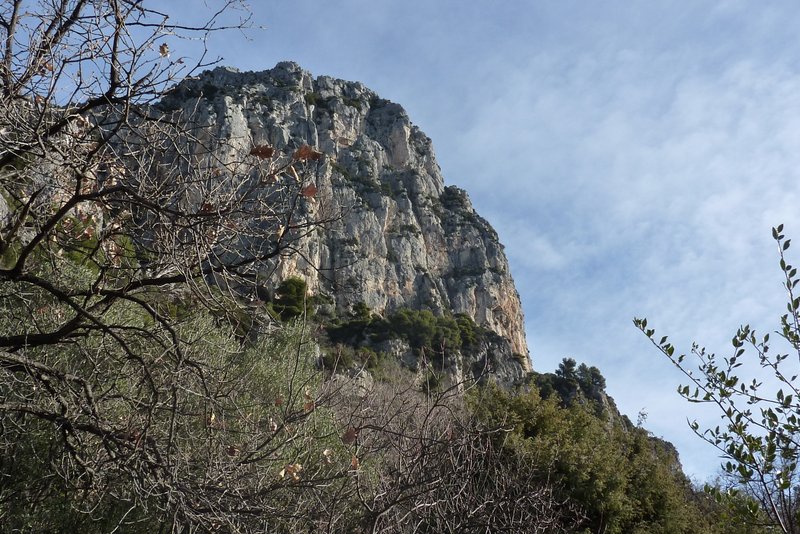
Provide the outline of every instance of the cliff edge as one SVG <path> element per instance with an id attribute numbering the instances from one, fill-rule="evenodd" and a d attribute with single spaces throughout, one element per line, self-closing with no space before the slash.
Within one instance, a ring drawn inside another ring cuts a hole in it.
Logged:
<path id="1" fill-rule="evenodd" d="M 247 154 L 254 145 L 268 144 L 279 150 L 296 148 L 307 143 L 325 154 L 314 171 L 319 203 L 330 213 L 338 214 L 330 224 L 296 242 L 296 254 L 278 263 L 270 277 L 277 281 L 295 275 L 304 277 L 313 293 L 330 296 L 339 313 L 362 301 L 376 313 L 387 314 L 401 308 L 428 309 L 436 313 L 463 313 L 508 341 L 511 353 L 520 364 L 519 375 L 531 370 L 522 310 L 503 248 L 494 229 L 474 209 L 465 191 L 445 184 L 429 138 L 415 126 L 401 106 L 383 99 L 360 83 L 313 76 L 292 62 L 281 62 L 273 69 L 260 72 L 240 72 L 230 68 L 220 67 L 178 84 L 159 105 L 165 110 L 190 112 L 196 122 L 212 127 L 231 153 Z"/>

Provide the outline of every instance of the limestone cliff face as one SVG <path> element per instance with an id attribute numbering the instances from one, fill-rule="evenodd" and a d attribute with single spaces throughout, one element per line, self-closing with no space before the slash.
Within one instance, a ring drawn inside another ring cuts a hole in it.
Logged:
<path id="1" fill-rule="evenodd" d="M 309 144 L 325 154 L 315 176 L 321 202 L 340 217 L 322 231 L 299 242 L 300 253 L 279 265 L 276 280 L 295 274 L 305 277 L 313 293 L 330 295 L 341 312 L 360 300 L 379 313 L 388 313 L 400 307 L 464 313 L 508 340 L 511 352 L 522 356 L 522 372 L 529 369 L 521 306 L 497 232 L 475 212 L 465 192 L 451 185 L 446 187 L 429 138 L 412 124 L 402 107 L 381 98 L 361 84 L 324 77 L 314 77 L 294 63 L 284 62 L 264 72 L 241 72 L 221 67 L 178 85 L 161 104 L 168 109 L 194 110 L 197 120 L 213 125 L 232 150 L 245 154 L 255 145 L 270 144 L 279 149 Z"/>

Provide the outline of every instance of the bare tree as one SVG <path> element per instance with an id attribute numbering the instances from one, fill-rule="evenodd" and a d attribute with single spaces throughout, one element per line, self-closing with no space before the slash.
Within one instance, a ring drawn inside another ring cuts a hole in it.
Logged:
<path id="1" fill-rule="evenodd" d="M 283 155 L 264 144 L 240 153 L 226 149 L 225 140 L 217 140 L 188 113 L 165 114 L 151 105 L 180 77 L 204 66 L 203 59 L 191 66 L 170 56 L 168 38 L 204 37 L 223 28 L 218 18 L 240 2 L 226 1 L 204 26 L 178 26 L 140 0 L 75 0 L 28 2 L 17 0 L 0 7 L 0 30 L 4 44 L 0 74 L 0 212 L 0 429 L 0 521 L 14 517 L 21 529 L 47 529 L 47 521 L 101 524 L 109 530 L 157 518 L 166 530 L 236 528 L 243 517 L 257 517 L 276 491 L 297 485 L 299 465 L 310 474 L 309 463 L 282 456 L 296 440 L 302 422 L 316 418 L 317 391 L 296 381 L 303 358 L 287 358 L 295 367 L 280 377 L 254 371 L 257 349 L 238 345 L 256 322 L 270 322 L 269 316 L 249 309 L 242 298 L 283 254 L 291 253 L 293 242 L 322 222 L 311 171 L 322 155 L 306 145 Z M 79 514 L 27 516 L 42 502 Z M 289 388 L 281 394 L 249 384 L 250 379 Z M 328 479 L 331 466 L 319 458 L 326 469 L 302 480 Z M 274 406 L 278 398 L 285 398 L 270 421 L 262 404 Z M 297 348 L 307 342 L 295 336 Z"/>
<path id="2" fill-rule="evenodd" d="M 349 444 L 355 470 L 354 489 L 359 508 L 357 525 L 349 525 L 350 531 L 371 532 L 568 532 L 579 524 L 581 517 L 574 505 L 558 497 L 544 470 L 519 458 L 502 446 L 508 429 L 483 427 L 466 406 L 463 390 L 476 386 L 459 383 L 440 392 L 421 393 L 419 389 L 396 382 L 376 383 L 370 391 L 362 393 L 358 402 L 347 411 L 342 409 L 346 403 L 338 402 L 337 414 L 348 416 L 341 424 L 346 429 L 342 437 L 345 444 Z"/>

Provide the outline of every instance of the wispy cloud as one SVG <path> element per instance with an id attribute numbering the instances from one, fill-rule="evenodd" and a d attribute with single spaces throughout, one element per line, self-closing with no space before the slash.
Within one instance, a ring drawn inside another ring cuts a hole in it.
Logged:
<path id="1" fill-rule="evenodd" d="M 650 412 L 648 427 L 678 443 L 689 471 L 707 477 L 716 464 L 713 453 L 686 430 L 685 418 L 704 415 L 680 403 L 674 391 L 681 377 L 642 340 L 629 323 L 634 315 L 647 315 L 687 347 L 694 338 L 724 351 L 739 324 L 750 321 L 764 329 L 773 328 L 782 307 L 775 251 L 768 229 L 779 221 L 799 230 L 800 170 L 800 84 L 790 58 L 777 55 L 768 62 L 720 54 L 713 42 L 690 58 L 662 43 L 662 52 L 632 50 L 621 42 L 604 42 L 604 55 L 562 56 L 556 51 L 535 55 L 524 65 L 508 66 L 508 75 L 498 82 L 484 106 L 473 110 L 473 123 L 447 149 L 456 151 L 446 162 L 473 178 L 466 185 L 508 242 L 508 251 L 526 308 L 535 366 L 551 370 L 564 355 L 598 364 L 609 379 L 609 387 L 623 411 L 634 415 L 642 406 Z M 727 58 L 707 69 L 699 67 L 720 57 Z M 480 160 L 470 153 L 480 146 Z"/>

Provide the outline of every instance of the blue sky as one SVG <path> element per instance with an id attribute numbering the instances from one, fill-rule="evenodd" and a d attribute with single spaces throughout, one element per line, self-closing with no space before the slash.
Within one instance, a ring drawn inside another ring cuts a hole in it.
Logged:
<path id="1" fill-rule="evenodd" d="M 714 451 L 691 434 L 685 420 L 699 418 L 718 424 L 711 411 L 684 402 L 674 393 L 681 377 L 630 323 L 634 316 L 643 316 L 687 351 L 693 340 L 724 353 L 737 326 L 748 322 L 761 331 L 775 330 L 783 305 L 776 251 L 769 228 L 781 222 L 800 240 L 800 51 L 795 30 L 800 27 L 800 3 L 725 1 L 484 1 L 274 0 L 253 3 L 254 21 L 265 29 L 216 36 L 209 41 L 210 51 L 241 70 L 264 70 L 283 60 L 295 60 L 314 74 L 356 80 L 401 105 L 432 139 L 447 182 L 467 189 L 478 211 L 494 225 L 504 243 L 525 310 L 527 333 L 535 369 L 548 372 L 566 355 L 600 368 L 621 410 L 635 419 L 640 409 L 649 413 L 645 427 L 676 444 L 686 471 L 700 480 L 713 476 L 718 465 Z M 173 55 L 192 54 L 189 42 L 172 43 Z"/>

